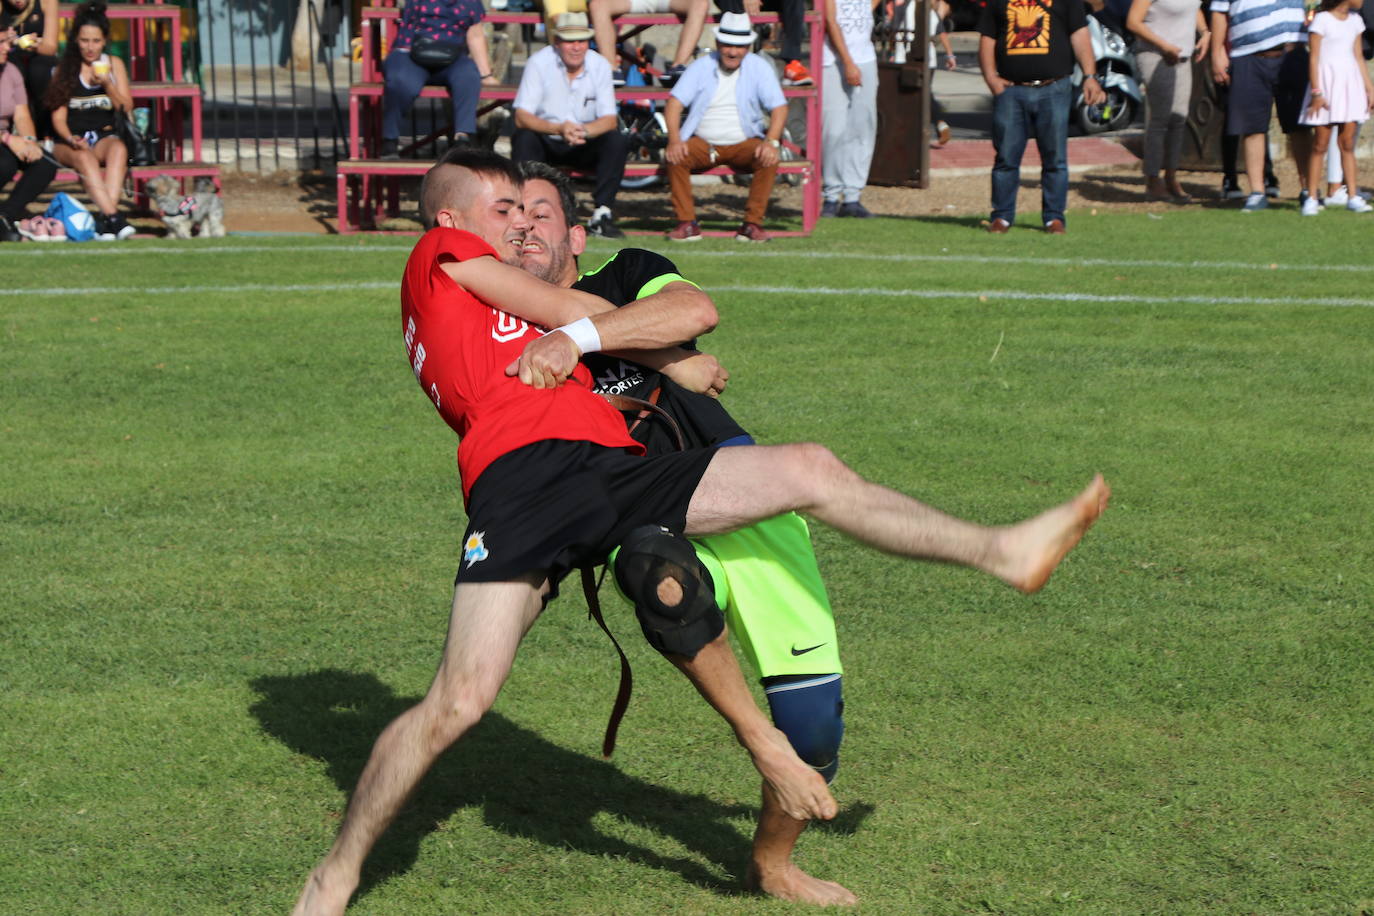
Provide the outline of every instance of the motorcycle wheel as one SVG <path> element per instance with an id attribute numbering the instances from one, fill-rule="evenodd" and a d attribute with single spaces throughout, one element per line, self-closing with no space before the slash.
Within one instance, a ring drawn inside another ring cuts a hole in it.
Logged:
<path id="1" fill-rule="evenodd" d="M 1083 102 L 1080 98 L 1075 111 L 1077 121 L 1084 134 L 1090 135 L 1125 129 L 1133 122 L 1135 114 L 1135 102 L 1121 90 L 1113 87 L 1105 90 L 1107 98 L 1102 104 L 1090 105 Z"/>

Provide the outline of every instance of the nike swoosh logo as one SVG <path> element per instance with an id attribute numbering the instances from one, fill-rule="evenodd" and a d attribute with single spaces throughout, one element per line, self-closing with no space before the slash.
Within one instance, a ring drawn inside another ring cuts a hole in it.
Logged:
<path id="1" fill-rule="evenodd" d="M 823 643 L 804 649 L 797 649 L 794 645 L 791 649 L 791 654 L 794 656 L 800 656 L 808 653 L 827 644 L 823 642 Z"/>

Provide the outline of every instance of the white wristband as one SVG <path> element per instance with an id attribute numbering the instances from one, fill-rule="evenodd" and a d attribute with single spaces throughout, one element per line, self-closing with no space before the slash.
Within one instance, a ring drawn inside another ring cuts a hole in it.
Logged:
<path id="1" fill-rule="evenodd" d="M 597 352 L 601 350 L 601 341 L 597 330 L 590 317 L 585 317 L 556 329 L 568 335 L 579 348 L 582 354 Z"/>

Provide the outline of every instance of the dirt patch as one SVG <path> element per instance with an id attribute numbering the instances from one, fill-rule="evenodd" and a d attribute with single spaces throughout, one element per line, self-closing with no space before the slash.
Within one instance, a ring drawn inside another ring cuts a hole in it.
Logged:
<path id="1" fill-rule="evenodd" d="M 280 173 L 272 175 L 226 175 L 223 184 L 227 226 L 231 232 L 276 232 L 331 233 L 336 231 L 336 180 L 319 172 L 302 175 Z M 944 217 L 976 224 L 987 215 L 990 187 L 989 174 L 936 175 L 930 189 L 867 187 L 862 202 L 877 215 L 902 217 Z M 1176 205 L 1143 201 L 1144 181 L 1137 166 L 1119 165 L 1088 168 L 1071 175 L 1068 205 L 1071 210 L 1107 207 L 1113 209 L 1167 211 Z M 665 186 L 619 194 L 616 218 L 628 228 L 665 229 L 673 222 Z M 700 220 L 731 225 L 740 219 L 748 189 L 722 183 L 695 187 Z M 802 201 L 800 187 L 776 187 L 769 208 L 769 225 L 800 222 Z M 1218 197 L 1219 175 L 1213 172 L 1184 173 L 1182 184 L 1200 206 L 1223 206 Z M 402 217 L 386 221 L 380 228 L 395 231 L 418 231 L 414 201 L 419 179 L 402 184 Z M 1036 169 L 1025 170 L 1017 208 L 1025 220 L 1033 220 L 1039 212 L 1040 194 Z M 1291 161 L 1276 164 L 1285 193 L 1299 187 Z M 160 227 L 155 219 L 143 219 L 139 229 L 152 233 Z M 579 188 L 579 197 L 586 210 L 590 187 Z"/>

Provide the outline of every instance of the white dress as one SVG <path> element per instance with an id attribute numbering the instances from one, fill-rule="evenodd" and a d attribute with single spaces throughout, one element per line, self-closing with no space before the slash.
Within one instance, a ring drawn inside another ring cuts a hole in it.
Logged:
<path id="1" fill-rule="evenodd" d="M 1365 28 L 1361 15 L 1350 13 L 1342 20 L 1323 10 L 1316 15 L 1309 29 L 1310 33 L 1322 36 L 1318 65 L 1318 88 L 1323 92 L 1328 105 L 1313 117 L 1309 115 L 1312 97 L 1310 86 L 1305 94 L 1301 124 L 1328 125 L 1352 122 L 1363 123 L 1369 116 L 1369 106 L 1364 79 L 1359 69 L 1363 64 L 1363 56 L 1357 47 Z"/>

